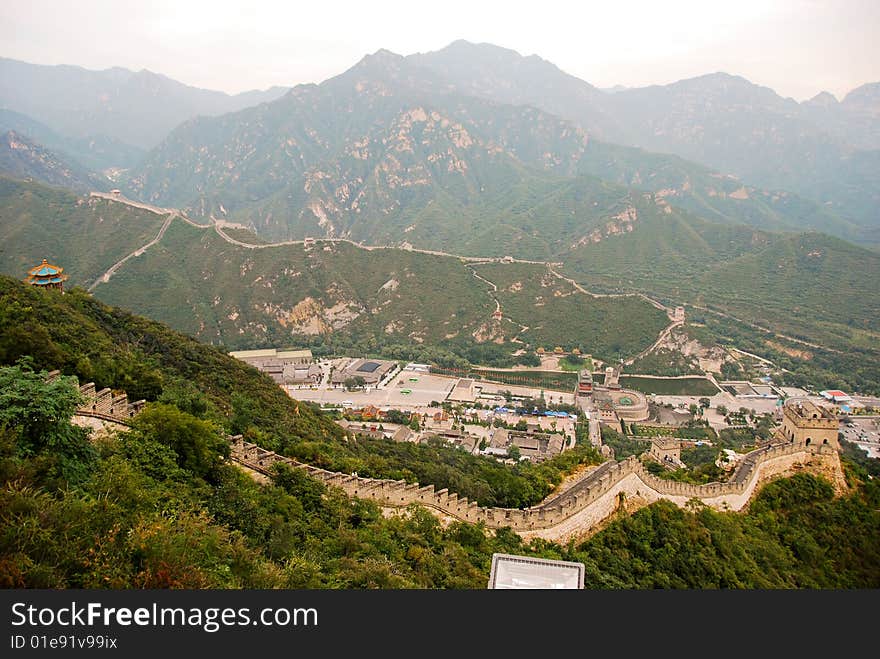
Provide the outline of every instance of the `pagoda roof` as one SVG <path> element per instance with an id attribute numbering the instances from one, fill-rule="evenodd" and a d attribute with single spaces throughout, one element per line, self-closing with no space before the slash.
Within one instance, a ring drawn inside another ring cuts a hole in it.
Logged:
<path id="1" fill-rule="evenodd" d="M 50 264 L 46 259 L 43 259 L 42 263 L 32 268 L 27 273 L 32 276 L 42 276 L 40 277 L 60 275 L 63 271 L 62 267 Z"/>

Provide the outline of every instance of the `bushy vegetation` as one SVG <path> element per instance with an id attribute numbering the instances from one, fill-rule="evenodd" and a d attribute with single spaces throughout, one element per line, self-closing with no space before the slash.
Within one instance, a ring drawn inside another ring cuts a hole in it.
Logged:
<path id="1" fill-rule="evenodd" d="M 628 436 L 621 433 L 610 427 L 602 425 L 601 428 L 601 435 L 603 443 L 614 449 L 614 457 L 617 461 L 621 461 L 630 456 L 637 456 L 650 449 L 650 444 L 648 440 Z"/>
<path id="2" fill-rule="evenodd" d="M 776 336 L 713 314 L 704 312 L 696 318 L 702 326 L 696 328 L 705 343 L 715 342 L 759 354 L 772 361 L 780 371 L 774 378 L 779 385 L 813 388 L 817 390 L 838 388 L 850 392 L 880 394 L 880 352 L 875 334 L 851 330 L 837 331 L 824 335 L 802 329 L 791 336 L 814 343 L 808 346 Z M 818 346 L 817 339 L 822 341 L 826 347 Z"/>
<path id="3" fill-rule="evenodd" d="M 468 455 L 451 447 L 376 442 L 368 447 L 347 438 L 340 427 L 311 405 L 290 399 L 271 379 L 213 346 L 206 346 L 154 322 L 105 305 L 77 289 L 63 294 L 35 289 L 0 276 L 0 364 L 13 362 L 26 354 L 32 357 L 37 368 L 62 370 L 65 374 L 77 376 L 81 382 L 94 381 L 98 388 L 108 387 L 126 392 L 131 400 L 142 398 L 173 407 L 267 448 L 331 470 L 383 478 L 400 478 L 443 487 L 486 505 L 510 507 L 530 506 L 541 500 L 573 465 L 559 458 L 540 465 L 511 467 L 489 458 Z M 596 460 L 598 456 L 582 454 L 583 460 Z"/>
<path id="4" fill-rule="evenodd" d="M 728 314 L 771 330 L 771 334 L 754 330 L 747 325 L 694 308 L 688 308 L 689 319 L 706 325 L 704 345 L 710 345 L 713 339 L 766 357 L 794 374 L 786 374 L 794 386 L 813 380 L 817 386 L 878 393 L 880 386 L 877 319 L 880 315 L 880 298 L 874 282 L 880 277 L 880 257 L 874 252 L 819 233 L 774 234 L 743 226 L 714 224 L 684 213 L 663 217 L 647 213 L 640 216 L 639 229 L 618 238 L 580 247 L 565 257 L 565 272 L 589 288 L 609 292 L 641 291 L 672 304 L 687 302 Z M 787 335 L 816 345 L 810 346 L 789 342 L 777 334 Z"/>
<path id="5" fill-rule="evenodd" d="M 880 550 L 874 541 L 880 531 L 880 490 L 859 465 L 850 473 L 853 493 L 834 500 L 829 483 L 806 473 L 765 486 L 746 514 L 720 513 L 705 509 L 683 510 L 663 501 L 614 522 L 587 542 L 565 546 L 539 540 L 526 543 L 507 528 L 491 533 L 481 526 L 455 522 L 444 528 L 436 517 L 417 507 L 387 519 L 372 502 L 353 499 L 312 479 L 307 473 L 279 465 L 270 484 L 260 485 L 225 461 L 220 427 L 168 405 L 152 404 L 131 431 L 90 442 L 66 421 L 63 403 L 40 424 L 9 423 L 17 406 L 27 399 L 35 410 L 48 400 L 75 402 L 76 388 L 65 378 L 49 383 L 24 365 L 0 369 L 0 583 L 4 588 L 485 588 L 493 551 L 584 562 L 588 588 L 860 588 L 880 586 Z"/>
<path id="6" fill-rule="evenodd" d="M 751 428 L 726 428 L 718 431 L 718 442 L 721 447 L 730 449 L 741 452 L 745 449 L 753 448 L 756 444 L 758 436 L 755 430 Z"/>
<path id="7" fill-rule="evenodd" d="M 835 500 L 829 482 L 806 473 L 764 486 L 746 514 L 721 513 L 699 506 L 691 513 L 663 500 L 619 521 L 580 547 L 577 554 L 587 567 L 586 582 L 597 588 L 876 588 L 880 583 L 880 549 L 873 540 L 880 531 L 880 491 L 875 482 L 865 482 L 857 492 Z"/>
<path id="8" fill-rule="evenodd" d="M 702 373 L 697 359 L 692 356 L 686 356 L 679 351 L 666 348 L 658 348 L 634 361 L 631 365 L 627 366 L 628 371 L 639 374 L 662 376 L 681 376 Z"/>
<path id="9" fill-rule="evenodd" d="M 605 361 L 614 361 L 635 354 L 651 344 L 643 340 L 647 336 L 656 337 L 669 322 L 664 313 L 637 297 L 595 298 L 577 291 L 570 283 L 559 279 L 541 267 L 525 264 L 489 264 L 474 267 L 478 273 L 498 286 L 497 296 L 502 306 L 503 312 L 517 323 L 529 326 L 519 337 L 534 348 L 542 347 L 548 351 L 558 346 L 568 351 L 578 348 L 582 353 L 591 354 Z"/>
<path id="10" fill-rule="evenodd" d="M 279 451 L 300 441 L 330 441 L 340 439 L 344 434 L 338 426 L 315 412 L 310 406 L 293 401 L 270 379 L 249 366 L 230 357 L 221 349 L 201 344 L 158 323 L 103 304 L 78 288 L 61 295 L 56 291 L 37 290 L 5 277 L 0 277 L 0 364 L 11 364 L 23 356 L 31 356 L 37 369 L 60 369 L 64 374 L 77 376 L 81 383 L 93 381 L 99 389 L 106 387 L 126 392 L 131 400 L 164 401 L 209 419 L 230 432 L 242 432 L 269 448 Z"/>
<path id="11" fill-rule="evenodd" d="M 440 368 L 434 371 L 441 374 L 445 373 L 507 384 L 524 386 L 559 391 L 570 392 L 574 390 L 577 380 L 577 374 L 572 372 L 538 371 L 502 371 L 487 369 L 477 369 L 453 370 Z"/>
<path id="12" fill-rule="evenodd" d="M 164 322 L 204 341 L 239 348 L 315 344 L 316 353 L 400 354 L 401 358 L 463 366 L 466 362 L 506 367 L 521 361 L 533 362 L 533 355 L 520 360 L 511 355 L 521 345 L 511 343 L 519 327 L 504 320 L 495 333 L 478 343 L 472 335 L 491 319 L 495 306 L 487 284 L 474 277 L 471 269 L 458 259 L 392 249 L 366 251 L 348 243 L 320 244 L 310 248 L 294 245 L 255 250 L 231 245 L 213 232 L 174 220 L 161 242 L 127 264 L 94 290 L 101 299 Z M 31 183 L 0 179 L 0 239 L 15 248 L 0 251 L 0 272 L 22 279 L 27 269 L 45 257 L 63 266 L 71 277 L 70 285 L 89 285 L 111 265 L 154 238 L 165 217 L 102 199 L 84 200 L 74 194 Z M 581 344 L 589 344 L 599 355 L 628 356 L 648 346 L 662 327 L 662 314 L 642 300 L 631 298 L 617 302 L 580 295 L 529 308 L 520 322 L 532 326 L 537 334 L 523 338 L 536 344 L 547 341 Z M 529 290 L 540 289 L 547 270 L 539 265 L 503 264 L 498 267 L 517 270 L 517 277 L 524 276 Z M 240 230 L 229 229 L 229 236 L 261 244 Z M 574 290 L 558 279 L 554 289 Z"/>
<path id="13" fill-rule="evenodd" d="M 715 431 L 710 427 L 698 421 L 690 421 L 684 425 L 675 427 L 663 426 L 652 426 L 634 422 L 629 425 L 629 430 L 632 435 L 646 438 L 666 436 L 671 436 L 684 439 L 701 440 L 705 439 L 710 440 L 714 440 L 716 436 Z"/>

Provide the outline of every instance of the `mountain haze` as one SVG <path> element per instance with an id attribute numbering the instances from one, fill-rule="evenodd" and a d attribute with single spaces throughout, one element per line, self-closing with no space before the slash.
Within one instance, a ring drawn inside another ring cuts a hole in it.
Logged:
<path id="1" fill-rule="evenodd" d="M 13 131 L 50 150 L 60 157 L 75 163 L 94 172 L 100 172 L 114 168 L 129 168 L 138 162 L 144 155 L 146 151 L 105 135 L 77 138 L 63 136 L 42 123 L 26 115 L 10 110 L 0 109 L 0 132 Z"/>
<path id="2" fill-rule="evenodd" d="M 110 181 L 100 175 L 90 172 L 77 163 L 58 155 L 14 131 L 7 131 L 0 136 L 0 173 L 20 179 L 31 179 L 80 191 L 105 190 L 109 188 Z"/>
<path id="3" fill-rule="evenodd" d="M 278 98 L 286 92 L 286 88 L 276 87 L 263 91 L 252 91 L 234 95 L 191 87 L 159 74 L 144 70 L 136 72 L 118 67 L 97 71 L 67 65 L 47 66 L 0 58 L 0 107 L 27 115 L 67 137 L 88 138 L 102 135 L 142 149 L 149 149 L 162 140 L 170 130 L 185 120 L 197 115 L 219 115 Z"/>
<path id="4" fill-rule="evenodd" d="M 679 156 L 740 177 L 750 185 L 773 190 L 785 190 L 823 204 L 849 220 L 871 228 L 880 224 L 876 209 L 880 196 L 879 139 L 878 82 L 855 89 L 840 104 L 829 95 L 800 104 L 734 74 L 714 73 L 666 85 L 620 90 L 610 95 L 534 56 L 528 57 L 495 46 L 458 41 L 439 51 L 411 56 L 420 65 L 449 76 L 454 88 L 501 102 L 527 103 L 576 122 L 587 132 L 606 141 Z"/>
<path id="5" fill-rule="evenodd" d="M 462 93 L 439 72 L 426 69 L 418 60 L 379 50 L 340 75 L 319 85 L 301 85 L 279 100 L 218 118 L 200 117 L 181 125 L 132 172 L 127 183 L 129 194 L 160 205 L 181 207 L 198 216 L 215 216 L 246 224 L 261 236 L 274 240 L 312 236 L 344 237 L 376 244 L 410 244 L 461 253 L 536 255 L 547 258 L 560 249 L 552 243 L 578 240 L 600 225 L 611 221 L 646 190 L 662 197 L 663 213 L 680 206 L 722 222 L 751 223 L 770 228 L 796 230 L 815 228 L 851 237 L 859 229 L 819 205 L 786 193 L 766 192 L 677 158 L 617 147 L 594 140 L 582 126 L 531 106 L 494 102 Z M 550 201 L 568 196 L 565 212 Z M 598 184 L 607 189 L 601 200 L 592 195 Z"/>

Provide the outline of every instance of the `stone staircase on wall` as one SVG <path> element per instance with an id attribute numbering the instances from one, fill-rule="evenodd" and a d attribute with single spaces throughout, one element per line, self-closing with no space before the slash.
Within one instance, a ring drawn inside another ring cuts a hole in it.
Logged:
<path id="1" fill-rule="evenodd" d="M 130 403 L 125 393 L 114 393 L 109 387 L 96 392 L 96 385 L 92 382 L 79 386 L 79 390 L 84 400 L 77 408 L 76 413 L 77 415 L 94 417 L 125 425 L 129 425 L 134 417 L 143 409 L 146 401 L 140 400 Z M 61 371 L 55 370 L 48 373 L 47 380 L 52 381 L 61 376 Z"/>

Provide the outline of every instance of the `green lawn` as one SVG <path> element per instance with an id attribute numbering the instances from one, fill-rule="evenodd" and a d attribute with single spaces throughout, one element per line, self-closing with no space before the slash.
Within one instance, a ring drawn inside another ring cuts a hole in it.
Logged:
<path id="1" fill-rule="evenodd" d="M 647 394 L 672 395 L 713 396 L 719 391 L 707 378 L 695 377 L 676 379 L 658 379 L 624 375 L 620 377 L 620 383 L 622 387 L 638 390 Z"/>

